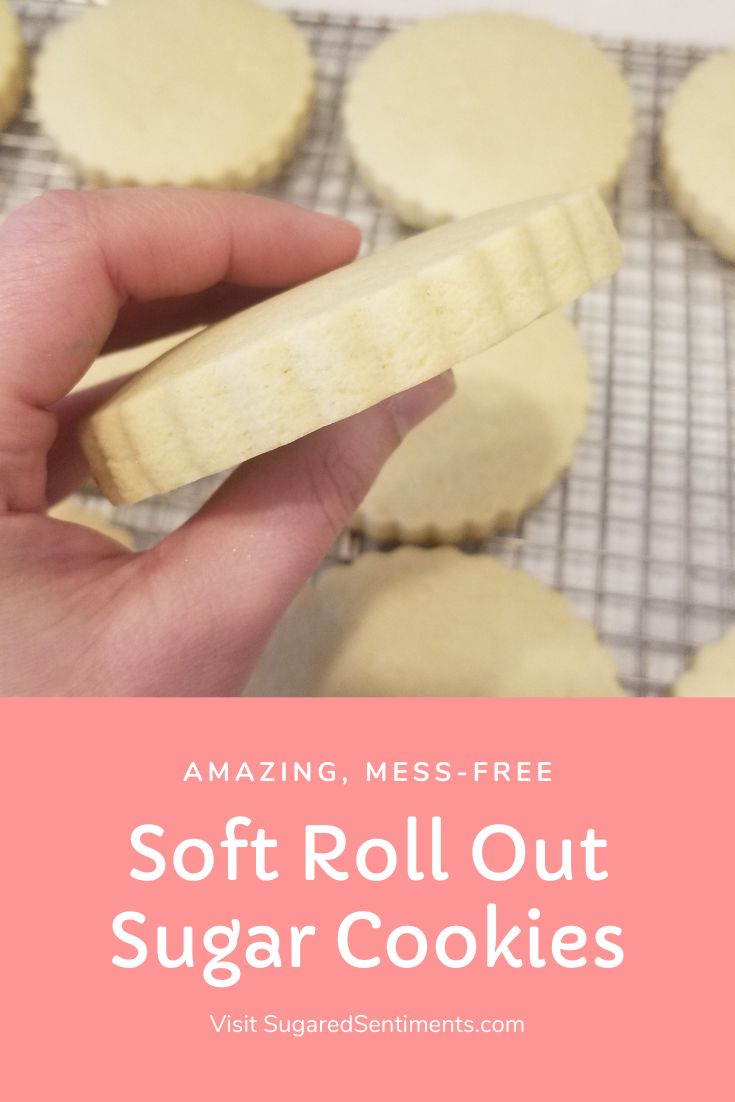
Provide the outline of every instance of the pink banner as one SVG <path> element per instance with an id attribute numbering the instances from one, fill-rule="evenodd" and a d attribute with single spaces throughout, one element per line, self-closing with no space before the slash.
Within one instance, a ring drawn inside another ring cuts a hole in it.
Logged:
<path id="1" fill-rule="evenodd" d="M 3 701 L 4 924 L 5 1098 L 72 1099 L 416 1098 L 605 1100 L 723 1098 L 731 1096 L 730 1041 L 733 712 L 728 702 L 246 701 Z"/>

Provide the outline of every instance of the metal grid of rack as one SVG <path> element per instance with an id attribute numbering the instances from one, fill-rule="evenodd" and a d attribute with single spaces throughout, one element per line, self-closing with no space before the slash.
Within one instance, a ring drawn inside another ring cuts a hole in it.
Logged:
<path id="1" fill-rule="evenodd" d="M 566 592 L 578 611 L 591 620 L 616 661 L 623 682 L 632 694 L 664 694 L 699 646 L 718 637 L 735 617 L 735 468 L 735 268 L 719 260 L 708 245 L 688 232 L 667 201 L 656 164 L 661 114 L 671 93 L 705 51 L 609 38 L 599 43 L 626 74 L 638 107 L 638 132 L 631 161 L 612 206 L 624 243 L 626 263 L 613 282 L 588 294 L 572 309 L 592 362 L 593 397 L 586 432 L 567 475 L 517 529 L 466 550 L 492 553 Z M 267 194 L 350 218 L 362 228 L 367 249 L 383 247 L 404 233 L 394 218 L 371 201 L 355 174 L 341 139 L 339 107 L 345 82 L 356 64 L 393 28 L 395 22 L 291 13 L 312 44 L 318 65 L 319 91 L 313 124 L 298 154 Z M 0 212 L 9 210 L 49 188 L 73 186 L 73 180 L 38 129 L 29 104 L 0 142 Z M 211 479 L 163 498 L 116 510 L 119 520 L 135 530 L 141 546 L 148 546 L 186 519 L 214 487 Z M 53 25 L 76 14 L 89 0 L 19 0 L 15 4 L 32 51 Z M 344 562 L 368 546 L 362 538 L 345 533 L 332 553 Z M 113 509 L 97 497 L 93 505 L 109 515 Z"/>

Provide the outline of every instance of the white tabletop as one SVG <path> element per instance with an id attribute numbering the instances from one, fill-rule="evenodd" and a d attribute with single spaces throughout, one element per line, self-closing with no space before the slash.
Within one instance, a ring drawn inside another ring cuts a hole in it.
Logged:
<path id="1" fill-rule="evenodd" d="M 506 0 L 495 4 L 488 0 L 395 0 L 269 0 L 274 6 L 382 16 L 412 17 L 478 9 L 513 10 L 549 18 L 580 31 L 726 47 L 735 45 L 735 0 Z"/>

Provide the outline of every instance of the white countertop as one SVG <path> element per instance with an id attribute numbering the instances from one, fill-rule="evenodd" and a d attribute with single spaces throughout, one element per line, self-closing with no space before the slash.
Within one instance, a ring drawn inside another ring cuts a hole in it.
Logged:
<path id="1" fill-rule="evenodd" d="M 580 31 L 726 47 L 735 46 L 735 0 L 506 0 L 495 4 L 490 0 L 461 0 L 453 3 L 446 0 L 269 0 L 274 6 L 345 13 L 409 18 L 477 9 L 515 10 L 552 19 Z"/>

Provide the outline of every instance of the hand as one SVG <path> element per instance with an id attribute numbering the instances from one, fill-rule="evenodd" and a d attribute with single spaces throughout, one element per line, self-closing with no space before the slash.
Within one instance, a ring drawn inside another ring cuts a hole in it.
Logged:
<path id="1" fill-rule="evenodd" d="M 103 348 L 129 344 L 238 308 L 273 290 L 302 282 L 354 258 L 359 233 L 348 223 L 245 194 L 143 189 L 103 192 L 50 192 L 8 218 L 0 229 L 0 688 L 4 695 L 216 695 L 240 692 L 273 626 L 345 524 L 402 435 L 450 395 L 453 383 L 447 375 L 241 466 L 194 518 L 151 550 L 135 555 L 91 530 L 45 517 L 45 509 L 79 485 L 87 472 L 76 442 L 75 422 L 103 397 L 99 389 L 66 397 Z"/>

